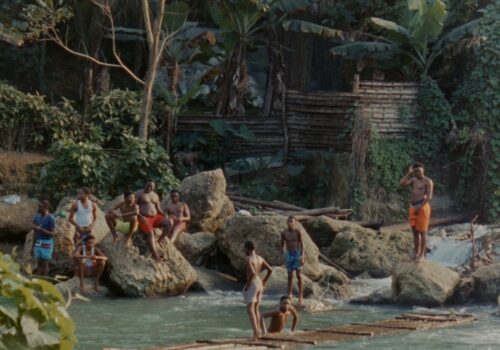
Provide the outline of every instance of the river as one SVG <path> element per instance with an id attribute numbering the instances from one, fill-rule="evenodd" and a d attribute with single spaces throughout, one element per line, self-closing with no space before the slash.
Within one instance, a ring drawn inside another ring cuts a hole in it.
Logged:
<path id="1" fill-rule="evenodd" d="M 69 310 L 76 323 L 78 342 L 76 349 L 83 350 L 99 350 L 106 346 L 129 348 L 176 344 L 201 339 L 247 336 L 251 334 L 249 323 L 240 293 L 232 292 L 218 292 L 210 294 L 189 294 L 183 297 L 148 299 L 95 299 L 90 302 L 75 301 Z M 498 307 L 490 305 L 484 306 L 471 304 L 463 306 L 454 306 L 456 313 L 473 313 L 479 320 L 473 324 L 429 331 L 411 332 L 402 335 L 379 337 L 344 343 L 336 348 L 349 349 L 380 349 L 389 350 L 412 349 L 495 350 L 500 349 L 500 316 L 495 316 Z M 312 314 L 302 312 L 299 328 L 310 328 L 354 322 L 366 322 L 394 317 L 406 311 L 430 311 L 421 307 L 408 308 L 385 306 L 371 306 L 353 305 L 343 302 L 331 300 L 338 305 L 334 311 Z M 465 254 L 469 242 L 452 242 L 433 238 L 435 249 L 429 258 L 447 265 L 456 265 Z M 391 282 L 390 278 L 353 281 L 354 296 L 365 295 L 376 289 L 389 286 Z M 277 303 L 278 296 L 266 296 L 262 309 L 274 307 Z M 331 349 L 332 345 L 314 347 L 316 349 Z M 432 309 L 432 311 L 447 310 L 450 308 Z"/>

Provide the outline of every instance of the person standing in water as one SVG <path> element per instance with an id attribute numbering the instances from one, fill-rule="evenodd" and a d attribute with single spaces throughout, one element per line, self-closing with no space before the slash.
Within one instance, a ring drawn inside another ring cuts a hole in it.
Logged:
<path id="1" fill-rule="evenodd" d="M 109 228 L 113 236 L 113 244 L 117 242 L 119 239 L 117 232 L 117 228 L 125 234 L 128 234 L 124 245 L 128 246 L 132 235 L 138 228 L 138 223 L 139 207 L 136 203 L 134 192 L 125 192 L 123 196 L 124 200 L 112 207 L 107 213 L 105 217 Z M 117 220 L 121 218 L 120 222 Z"/>
<path id="2" fill-rule="evenodd" d="M 32 253 L 37 263 L 36 273 L 43 276 L 48 276 L 49 272 L 49 262 L 51 261 L 54 249 L 55 225 L 55 220 L 49 211 L 49 202 L 46 200 L 41 200 L 38 207 L 38 213 L 34 216 L 33 223 L 33 240 Z"/>
<path id="3" fill-rule="evenodd" d="M 168 216 L 168 220 L 170 220 L 170 225 L 172 228 L 169 234 L 169 238 L 172 243 L 174 243 L 180 233 L 184 232 L 187 228 L 187 223 L 191 220 L 189 206 L 185 203 L 180 201 L 180 194 L 178 190 L 173 190 L 170 192 L 171 202 L 165 209 Z M 158 242 L 160 243 L 165 238 L 163 233 L 159 238 Z"/>
<path id="4" fill-rule="evenodd" d="M 281 247 L 283 251 L 285 263 L 288 274 L 288 295 L 292 301 L 293 295 L 293 274 L 295 271 L 297 279 L 299 294 L 299 305 L 303 306 L 303 283 L 301 273 L 301 269 L 304 263 L 304 250 L 301 231 L 296 226 L 296 219 L 291 215 L 287 220 L 287 229 L 281 233 Z"/>
<path id="5" fill-rule="evenodd" d="M 256 254 L 255 249 L 255 244 L 251 241 L 247 241 L 244 245 L 246 269 L 246 283 L 243 289 L 244 302 L 247 306 L 247 311 L 253 331 L 253 338 L 256 339 L 259 337 L 259 325 L 258 325 L 260 317 L 259 312 L 259 305 L 262 299 L 262 294 L 268 280 L 272 273 L 272 268 L 262 257 Z M 262 281 L 259 275 L 263 270 L 267 270 L 267 274 Z"/>
<path id="6" fill-rule="evenodd" d="M 280 303 L 279 308 L 265 312 L 261 315 L 260 320 L 261 330 L 263 334 L 270 333 L 281 333 L 285 326 L 290 315 L 294 318 L 293 319 L 291 330 L 292 334 L 295 331 L 298 323 L 299 317 L 297 310 L 292 306 L 290 296 L 282 296 L 280 299 Z M 271 318 L 270 327 L 266 329 L 265 318 Z"/>
<path id="7" fill-rule="evenodd" d="M 161 261 L 161 257 L 158 253 L 155 242 L 154 229 L 157 228 L 162 228 L 163 231 L 162 236 L 167 235 L 171 229 L 171 222 L 167 219 L 165 214 L 160 207 L 160 199 L 158 195 L 155 191 L 155 182 L 152 180 L 148 180 L 145 186 L 146 187 L 135 194 L 139 208 L 139 230 L 145 235 L 153 257 L 157 261 Z"/>
<path id="8" fill-rule="evenodd" d="M 433 181 L 424 175 L 424 167 L 422 163 L 416 161 L 409 169 L 408 173 L 400 180 L 401 186 L 412 186 L 411 203 L 409 210 L 409 221 L 414 237 L 414 247 L 415 253 L 413 259 L 417 261 L 424 259 L 427 246 L 426 243 L 426 237 L 429 225 L 431 210 L 430 202 L 433 196 Z"/>
<path id="9" fill-rule="evenodd" d="M 85 242 L 85 241 L 92 233 L 93 228 L 97 219 L 97 205 L 90 200 L 90 189 L 86 187 L 82 187 L 78 192 L 76 202 L 73 203 L 70 210 L 69 222 L 75 226 L 75 232 L 74 241 L 75 245 L 78 245 Z"/>
<path id="10" fill-rule="evenodd" d="M 94 236 L 90 235 L 86 239 L 85 243 L 79 246 L 74 253 L 74 258 L 76 262 L 75 273 L 79 278 L 80 282 L 80 290 L 83 295 L 85 293 L 84 278 L 87 277 L 95 277 L 95 290 L 99 293 L 99 283 L 106 264 L 107 258 L 100 250 L 99 248 L 95 246 L 95 240 Z"/>

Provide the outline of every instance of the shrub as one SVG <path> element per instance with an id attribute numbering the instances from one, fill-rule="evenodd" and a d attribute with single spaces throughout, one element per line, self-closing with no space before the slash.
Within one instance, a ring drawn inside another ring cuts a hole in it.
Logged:
<path id="1" fill-rule="evenodd" d="M 81 129 L 74 126 L 79 122 L 79 115 L 68 101 L 64 100 L 60 108 L 56 106 L 47 105 L 42 95 L 24 93 L 5 83 L 0 82 L 0 134 L 1 146 L 8 150 L 17 150 L 22 151 L 26 149 L 35 149 L 41 147 L 47 147 L 55 140 L 68 137 L 77 137 L 81 134 Z"/>
<path id="2" fill-rule="evenodd" d="M 20 272 L 20 267 L 10 256 L 0 253 L 0 323 L 2 331 L 0 333 L 0 349 L 52 349 L 71 350 L 76 342 L 76 338 L 74 334 L 75 326 L 66 309 L 67 305 L 63 296 L 56 287 L 49 282 L 40 279 L 24 277 Z"/>
<path id="3" fill-rule="evenodd" d="M 121 146 L 121 139 L 122 135 L 136 135 L 140 117 L 141 98 L 140 92 L 134 91 L 115 89 L 103 94 L 93 96 L 90 105 L 90 111 L 92 123 L 101 128 L 105 138 L 104 146 L 117 148 Z M 149 127 L 149 134 L 152 135 L 156 129 L 156 121 L 152 112 Z"/>
<path id="4" fill-rule="evenodd" d="M 143 187 L 148 178 L 154 179 L 156 183 L 158 192 L 164 194 L 168 193 L 172 188 L 179 185 L 179 181 L 174 175 L 168 154 L 165 149 L 152 140 L 145 141 L 133 136 L 124 135 L 122 140 L 123 146 L 120 156 L 114 160 L 115 164 L 113 168 L 116 175 L 113 182 L 115 187 L 114 192 L 121 193 L 126 190 L 132 190 Z"/>
<path id="5" fill-rule="evenodd" d="M 40 178 L 37 187 L 39 194 L 56 201 L 66 195 L 74 193 L 77 188 L 84 186 L 90 187 L 96 195 L 101 196 L 107 194 L 107 186 L 112 178 L 109 172 L 109 161 L 108 157 L 100 146 L 89 142 L 75 142 L 71 140 L 61 140 L 56 143 L 49 149 L 49 153 L 53 156 L 53 160 L 49 161 L 42 169 Z"/>

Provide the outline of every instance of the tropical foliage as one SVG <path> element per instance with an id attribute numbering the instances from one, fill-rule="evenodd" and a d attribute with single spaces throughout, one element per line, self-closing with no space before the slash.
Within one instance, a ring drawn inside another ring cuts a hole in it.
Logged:
<path id="1" fill-rule="evenodd" d="M 0 253 L 0 349 L 17 350 L 25 349 L 44 350 L 71 350 L 76 343 L 75 326 L 66 309 L 68 305 L 60 291 L 50 282 L 37 278 L 24 277 L 21 273 L 19 264 L 15 263 L 10 255 Z"/>

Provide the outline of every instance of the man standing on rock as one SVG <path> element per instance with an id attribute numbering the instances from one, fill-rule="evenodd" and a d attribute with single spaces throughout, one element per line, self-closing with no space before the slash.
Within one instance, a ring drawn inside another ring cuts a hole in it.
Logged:
<path id="1" fill-rule="evenodd" d="M 287 229 L 281 233 L 281 247 L 283 251 L 285 263 L 288 273 L 288 294 L 291 300 L 293 297 L 293 273 L 296 272 L 299 294 L 299 305 L 303 306 L 303 283 L 301 275 L 301 269 L 304 263 L 304 250 L 301 231 L 296 226 L 296 219 L 291 215 L 287 220 Z"/>
<path id="2" fill-rule="evenodd" d="M 39 204 L 38 211 L 33 220 L 33 241 L 32 252 L 36 260 L 37 265 L 36 272 L 39 275 L 44 276 L 48 276 L 49 272 L 49 262 L 51 261 L 54 249 L 55 225 L 55 220 L 49 211 L 49 202 L 46 200 L 41 200 Z"/>
<path id="3" fill-rule="evenodd" d="M 180 233 L 184 232 L 187 228 L 187 223 L 191 220 L 189 206 L 185 203 L 180 201 L 180 194 L 178 190 L 172 190 L 170 194 L 171 200 L 172 203 L 168 205 L 165 209 L 167 213 L 170 224 L 171 230 L 169 234 L 169 238 L 172 243 L 174 243 Z M 163 233 L 159 238 L 158 242 L 160 243 L 165 237 Z"/>
<path id="4" fill-rule="evenodd" d="M 157 228 L 162 228 L 163 231 L 161 236 L 167 235 L 171 229 L 171 221 L 167 219 L 165 214 L 160 207 L 160 199 L 157 193 L 155 193 L 155 182 L 152 180 L 148 180 L 145 186 L 145 188 L 135 193 L 138 206 L 139 206 L 139 228 L 142 233 L 146 235 L 147 241 L 151 250 L 153 258 L 157 261 L 161 261 L 161 257 L 158 253 L 155 242 L 154 229 Z"/>
<path id="5" fill-rule="evenodd" d="M 94 226 L 97 219 L 97 205 L 90 200 L 90 189 L 86 187 L 82 187 L 78 192 L 77 199 L 71 206 L 69 218 L 69 222 L 75 226 L 74 244 L 77 245 L 84 243 L 87 237 L 91 235 Z"/>
<path id="6" fill-rule="evenodd" d="M 255 244 L 251 241 L 247 241 L 244 245 L 246 269 L 246 283 L 243 289 L 244 302 L 247 306 L 247 312 L 249 316 L 253 331 L 253 338 L 256 339 L 259 337 L 259 322 L 260 318 L 259 311 L 259 305 L 262 299 L 262 294 L 268 280 L 272 273 L 272 268 L 262 257 L 256 254 L 255 249 Z M 267 270 L 267 274 L 262 281 L 259 275 L 263 270 Z"/>
<path id="7" fill-rule="evenodd" d="M 424 167 L 422 163 L 416 161 L 409 169 L 408 173 L 401 179 L 400 184 L 403 186 L 412 186 L 411 203 L 409 210 L 409 221 L 414 237 L 414 249 L 415 251 L 414 260 L 419 261 L 425 257 L 426 247 L 426 237 L 429 225 L 431 210 L 430 204 L 429 203 L 433 196 L 433 181 L 424 175 Z"/>
<path id="8" fill-rule="evenodd" d="M 113 245 L 121 238 L 118 237 L 117 230 L 122 231 L 123 234 L 128 234 L 124 245 L 128 247 L 132 234 L 138 229 L 138 222 L 139 208 L 136 202 L 134 192 L 125 192 L 123 196 L 124 200 L 112 207 L 107 213 L 105 217 L 109 228 L 113 236 Z M 122 219 L 119 222 L 118 219 Z"/>

